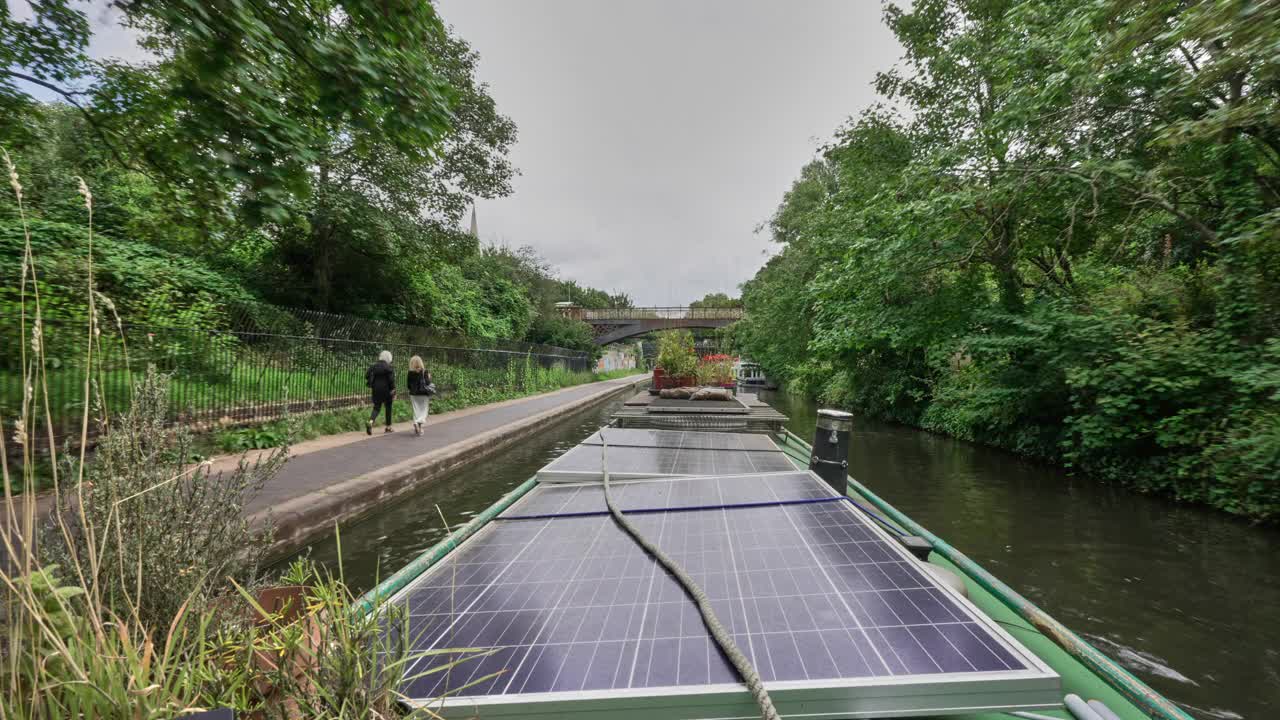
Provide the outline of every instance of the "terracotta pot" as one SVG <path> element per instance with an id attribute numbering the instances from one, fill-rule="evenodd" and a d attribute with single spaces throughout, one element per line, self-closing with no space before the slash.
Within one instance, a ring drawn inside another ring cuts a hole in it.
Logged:
<path id="1" fill-rule="evenodd" d="M 306 611 L 306 588 L 302 586 L 280 586 L 261 589 L 255 598 L 262 611 L 250 606 L 246 610 L 254 623 L 265 632 L 291 625 L 298 625 L 302 628 L 301 651 L 289 654 L 284 660 L 288 665 L 281 667 L 279 654 L 270 649 L 255 650 L 251 663 L 260 675 L 254 683 L 263 700 L 266 708 L 247 715 L 252 720 L 264 720 L 279 717 L 302 720 L 302 713 L 295 703 L 270 681 L 270 676 L 282 672 L 291 677 L 294 683 L 305 690 L 309 684 L 308 676 L 315 663 L 315 658 L 323 639 L 323 619 Z"/>
<path id="2" fill-rule="evenodd" d="M 278 616 L 277 621 L 282 624 L 288 624 L 302 616 L 305 611 L 305 601 L 306 589 L 303 585 L 270 587 L 260 590 L 256 598 L 257 604 L 264 610 L 274 616 Z M 270 620 L 254 608 L 255 622 L 260 626 L 267 624 Z"/>

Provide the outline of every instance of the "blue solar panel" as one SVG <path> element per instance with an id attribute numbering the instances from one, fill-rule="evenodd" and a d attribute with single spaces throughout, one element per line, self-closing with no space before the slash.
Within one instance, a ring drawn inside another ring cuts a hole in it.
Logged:
<path id="1" fill-rule="evenodd" d="M 797 502 L 840 497 L 827 485 L 814 483 L 809 473 L 796 471 L 788 473 L 732 476 L 720 476 L 675 482 L 668 480 L 639 480 L 612 483 L 614 502 L 624 511 L 689 509 L 711 506 L 754 504 L 774 502 Z M 536 516 L 555 514 L 565 515 L 608 512 L 600 483 L 585 484 L 540 484 L 518 502 L 500 515 L 505 518 Z"/>
<path id="2" fill-rule="evenodd" d="M 722 449 L 644 447 L 624 446 L 578 445 L 539 471 L 538 476 L 541 481 L 571 481 L 577 479 L 596 479 L 602 475 L 602 454 L 606 462 L 612 478 L 705 475 L 721 475 L 793 471 L 797 469 L 785 454 L 775 449 L 771 451 Z"/>
<path id="3" fill-rule="evenodd" d="M 639 447 L 694 449 L 751 450 L 777 451 L 777 447 L 767 435 L 761 434 L 625 428 L 607 427 L 583 440 L 584 445 L 601 445 L 606 440 L 610 447 L 632 446 Z"/>
<path id="4" fill-rule="evenodd" d="M 546 698 L 606 697 L 621 690 L 652 690 L 656 698 L 682 686 L 741 688 L 684 590 L 606 516 L 497 520 L 397 597 L 410 611 L 410 630 L 418 649 L 494 648 L 487 657 L 441 654 L 422 659 L 410 674 L 466 658 L 450 671 L 419 678 L 403 689 L 408 697 L 425 699 L 455 692 L 475 703 Z M 943 589 L 909 556 L 843 501 L 632 515 L 636 524 L 687 569 L 707 592 L 720 618 L 769 684 L 784 683 L 783 688 L 875 685 L 877 678 L 987 681 L 1005 674 L 1008 680 L 1054 677 L 1043 703 L 1057 700 L 1057 679 L 974 615 L 950 592 Z M 701 501 L 738 487 L 779 497 L 831 492 L 813 475 L 794 473 L 766 479 L 723 478 L 671 480 L 620 485 L 633 504 L 652 498 L 670 503 L 677 496 Z M 581 487 L 539 488 L 532 500 L 511 510 L 596 507 L 600 496 Z M 683 486 L 680 491 L 655 494 L 660 484 Z M 795 476 L 807 479 L 811 490 L 805 491 Z"/>

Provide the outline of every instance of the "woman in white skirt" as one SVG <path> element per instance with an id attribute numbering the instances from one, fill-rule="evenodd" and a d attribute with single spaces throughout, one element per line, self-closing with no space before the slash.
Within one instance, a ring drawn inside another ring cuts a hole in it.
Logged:
<path id="1" fill-rule="evenodd" d="M 434 387 L 430 374 L 426 369 L 420 356 L 414 355 L 409 362 L 409 370 L 407 376 L 407 384 L 413 412 L 413 423 L 415 435 L 420 436 L 429 412 L 429 398 L 434 392 Z"/>

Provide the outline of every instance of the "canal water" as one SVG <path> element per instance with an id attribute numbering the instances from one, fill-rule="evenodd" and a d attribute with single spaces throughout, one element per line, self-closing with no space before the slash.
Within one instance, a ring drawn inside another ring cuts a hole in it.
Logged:
<path id="1" fill-rule="evenodd" d="M 857 418 L 850 450 L 850 474 L 926 527 L 948 541 L 1200 719 L 1280 718 L 1280 531 L 1258 528 L 1214 512 L 1185 506 L 1072 477 L 1060 469 L 1029 462 L 1009 454 L 908 428 Z M 394 507 L 343 532 L 342 553 L 346 578 L 356 589 L 365 590 L 444 537 L 448 527 L 459 526 L 608 421 L 619 400 L 570 418 L 511 450 L 434 483 Z M 807 439 L 812 436 L 817 407 L 802 397 L 764 392 L 761 397 L 791 417 L 790 429 Z M 329 540 L 312 548 L 314 558 L 336 567 L 337 544 Z"/>

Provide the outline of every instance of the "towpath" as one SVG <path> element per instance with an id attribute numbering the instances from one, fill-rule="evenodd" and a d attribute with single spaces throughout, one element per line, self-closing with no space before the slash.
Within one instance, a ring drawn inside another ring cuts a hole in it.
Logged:
<path id="1" fill-rule="evenodd" d="M 628 377 L 592 383 L 519 399 L 475 407 L 429 417 L 422 436 L 413 435 L 411 423 L 396 424 L 394 433 L 384 434 L 379 426 L 370 438 L 363 431 L 324 437 L 296 445 L 283 468 L 246 507 L 256 525 L 272 524 L 276 530 L 272 555 L 284 554 L 332 531 L 335 524 L 351 521 L 444 472 L 498 450 L 541 429 L 547 423 L 632 389 L 638 383 L 647 381 L 647 376 Z M 240 458 L 228 457 L 215 460 L 213 471 L 233 469 Z"/>
<path id="2" fill-rule="evenodd" d="M 304 546 L 309 542 L 332 532 L 335 525 L 350 522 L 454 468 L 488 455 L 538 431 L 549 423 L 631 390 L 649 376 L 639 375 L 581 385 L 527 397 L 429 416 L 422 436 L 414 436 L 410 422 L 397 424 L 393 433 L 385 434 L 379 426 L 370 438 L 363 431 L 327 436 L 295 445 L 285 466 L 249 503 L 246 509 L 256 527 L 274 527 L 274 541 L 268 555 L 278 558 Z M 243 456 L 224 456 L 213 460 L 211 471 L 216 473 L 235 469 Z M 52 492 L 36 495 L 37 517 L 43 517 L 54 507 Z M 268 451 L 253 451 L 242 458 L 251 462 Z M 16 512 L 22 517 L 24 496 L 18 496 Z M 0 517 L 0 530 L 8 524 Z"/>

